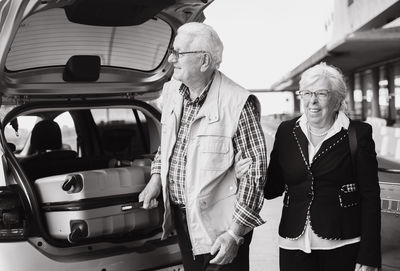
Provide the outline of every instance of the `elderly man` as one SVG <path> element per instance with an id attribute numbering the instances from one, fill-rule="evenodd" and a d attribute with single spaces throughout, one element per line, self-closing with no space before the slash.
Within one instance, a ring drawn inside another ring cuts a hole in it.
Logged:
<path id="1" fill-rule="evenodd" d="M 259 101 L 247 91 L 232 81 L 218 70 L 222 57 L 223 45 L 217 34 L 210 26 L 200 23 L 188 23 L 179 28 L 168 59 L 174 66 L 173 79 L 164 85 L 163 93 L 162 128 L 161 145 L 152 164 L 152 175 L 150 181 L 139 197 L 143 204 L 143 208 L 154 208 L 158 203 L 156 199 L 162 191 L 165 210 L 163 228 L 163 239 L 175 228 L 177 232 L 185 270 L 249 270 L 249 246 L 253 228 L 264 223 L 259 214 L 263 201 L 263 189 L 266 170 L 266 148 L 263 134 L 259 121 Z M 248 172 L 237 181 L 233 165 L 235 153 L 252 161 Z"/>

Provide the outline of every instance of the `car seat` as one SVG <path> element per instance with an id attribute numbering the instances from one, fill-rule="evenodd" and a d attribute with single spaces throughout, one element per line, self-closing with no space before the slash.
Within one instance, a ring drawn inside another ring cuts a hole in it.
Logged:
<path id="1" fill-rule="evenodd" d="M 20 160 L 22 166 L 27 176 L 30 180 L 34 180 L 38 178 L 62 173 L 66 170 L 69 170 L 68 165 L 68 160 L 77 158 L 78 156 L 77 151 L 62 149 L 62 136 L 60 128 L 58 124 L 52 120 L 42 120 L 35 125 L 31 134 L 30 145 L 30 152 L 33 154 Z M 67 165 L 63 163 L 67 161 Z"/>
<path id="2" fill-rule="evenodd" d="M 111 166 L 109 157 L 97 156 L 78 157 L 77 152 L 63 148 L 61 130 L 57 123 L 52 120 L 42 120 L 35 125 L 32 131 L 30 143 L 31 143 L 31 156 L 21 159 L 20 163 L 28 179 L 33 182 L 37 179 L 44 177 L 80 171 L 104 168 L 107 168 Z"/>
<path id="3" fill-rule="evenodd" d="M 37 154 L 41 153 L 57 151 L 62 151 L 62 136 L 61 131 L 59 125 L 55 121 L 51 120 L 42 120 L 35 125 L 32 131 L 30 140 L 31 146 L 31 153 Z M 68 153 L 72 156 L 72 152 L 65 152 Z M 77 153 L 73 152 L 76 157 Z"/>

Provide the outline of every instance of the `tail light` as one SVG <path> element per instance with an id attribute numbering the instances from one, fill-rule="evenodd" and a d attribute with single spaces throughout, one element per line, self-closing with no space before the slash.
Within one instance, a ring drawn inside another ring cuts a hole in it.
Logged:
<path id="1" fill-rule="evenodd" d="M 11 241 L 24 240 L 28 235 L 28 222 L 22 198 L 20 189 L 16 186 L 9 186 L 5 187 L 0 187 L 0 241 Z"/>

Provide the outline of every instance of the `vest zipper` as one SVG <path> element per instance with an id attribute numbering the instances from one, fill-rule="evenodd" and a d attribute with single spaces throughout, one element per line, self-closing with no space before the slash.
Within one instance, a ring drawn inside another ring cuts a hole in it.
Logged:
<path id="1" fill-rule="evenodd" d="M 196 259 L 196 257 L 194 253 L 194 249 L 192 237 L 191 233 L 191 230 L 189 226 L 189 209 L 187 204 L 188 202 L 188 190 L 187 186 L 186 179 L 188 175 L 187 172 L 188 172 L 186 167 L 185 172 L 186 170 L 185 182 L 185 186 L 186 204 L 186 219 L 188 231 L 189 239 L 192 246 L 192 250 L 193 260 L 194 262 Z M 189 137 L 188 139 L 186 152 L 186 156 L 187 158 L 189 147 L 190 141 L 190 137 L 193 123 L 199 118 L 194 117 L 194 118 L 191 124 L 190 124 L 187 132 Z M 187 160 L 186 158 L 186 163 L 185 168 L 187 165 Z M 197 114 L 199 113 L 198 111 Z"/>
<path id="2" fill-rule="evenodd" d="M 185 191 L 186 209 L 186 217 L 188 232 L 189 237 L 192 247 L 192 252 L 193 260 L 195 260 L 195 258 L 193 242 L 191 234 L 191 230 L 189 226 L 189 209 L 187 204 L 188 202 L 188 190 L 187 186 L 186 179 L 188 175 L 187 166 L 187 158 L 186 160 L 185 170 L 186 174 L 185 179 Z M 189 148 L 190 140 L 191 130 L 193 123 L 197 120 L 196 116 L 190 124 L 187 132 L 189 137 L 188 138 L 187 146 L 186 157 L 187 157 Z"/>
<path id="3" fill-rule="evenodd" d="M 195 260 L 194 248 L 191 234 L 191 230 L 189 226 L 190 225 L 189 221 L 189 209 L 187 203 L 188 203 L 187 196 L 187 190 L 186 177 L 185 179 L 185 194 L 186 206 L 185 210 L 186 214 L 186 220 L 188 231 L 189 240 L 190 240 L 192 247 L 192 254 L 194 262 Z M 186 172 L 187 174 L 187 171 Z"/>

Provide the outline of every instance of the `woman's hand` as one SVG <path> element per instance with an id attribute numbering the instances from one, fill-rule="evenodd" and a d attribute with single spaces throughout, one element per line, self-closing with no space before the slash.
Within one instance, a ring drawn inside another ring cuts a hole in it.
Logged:
<path id="1" fill-rule="evenodd" d="M 355 269 L 355 271 L 378 271 L 378 268 L 377 267 L 373 267 L 359 264 L 357 262 Z"/>
<path id="2" fill-rule="evenodd" d="M 252 163 L 252 159 L 250 158 L 241 159 L 242 151 L 239 151 L 235 156 L 235 169 L 236 177 L 237 179 L 241 179 L 248 171 L 250 166 Z"/>

